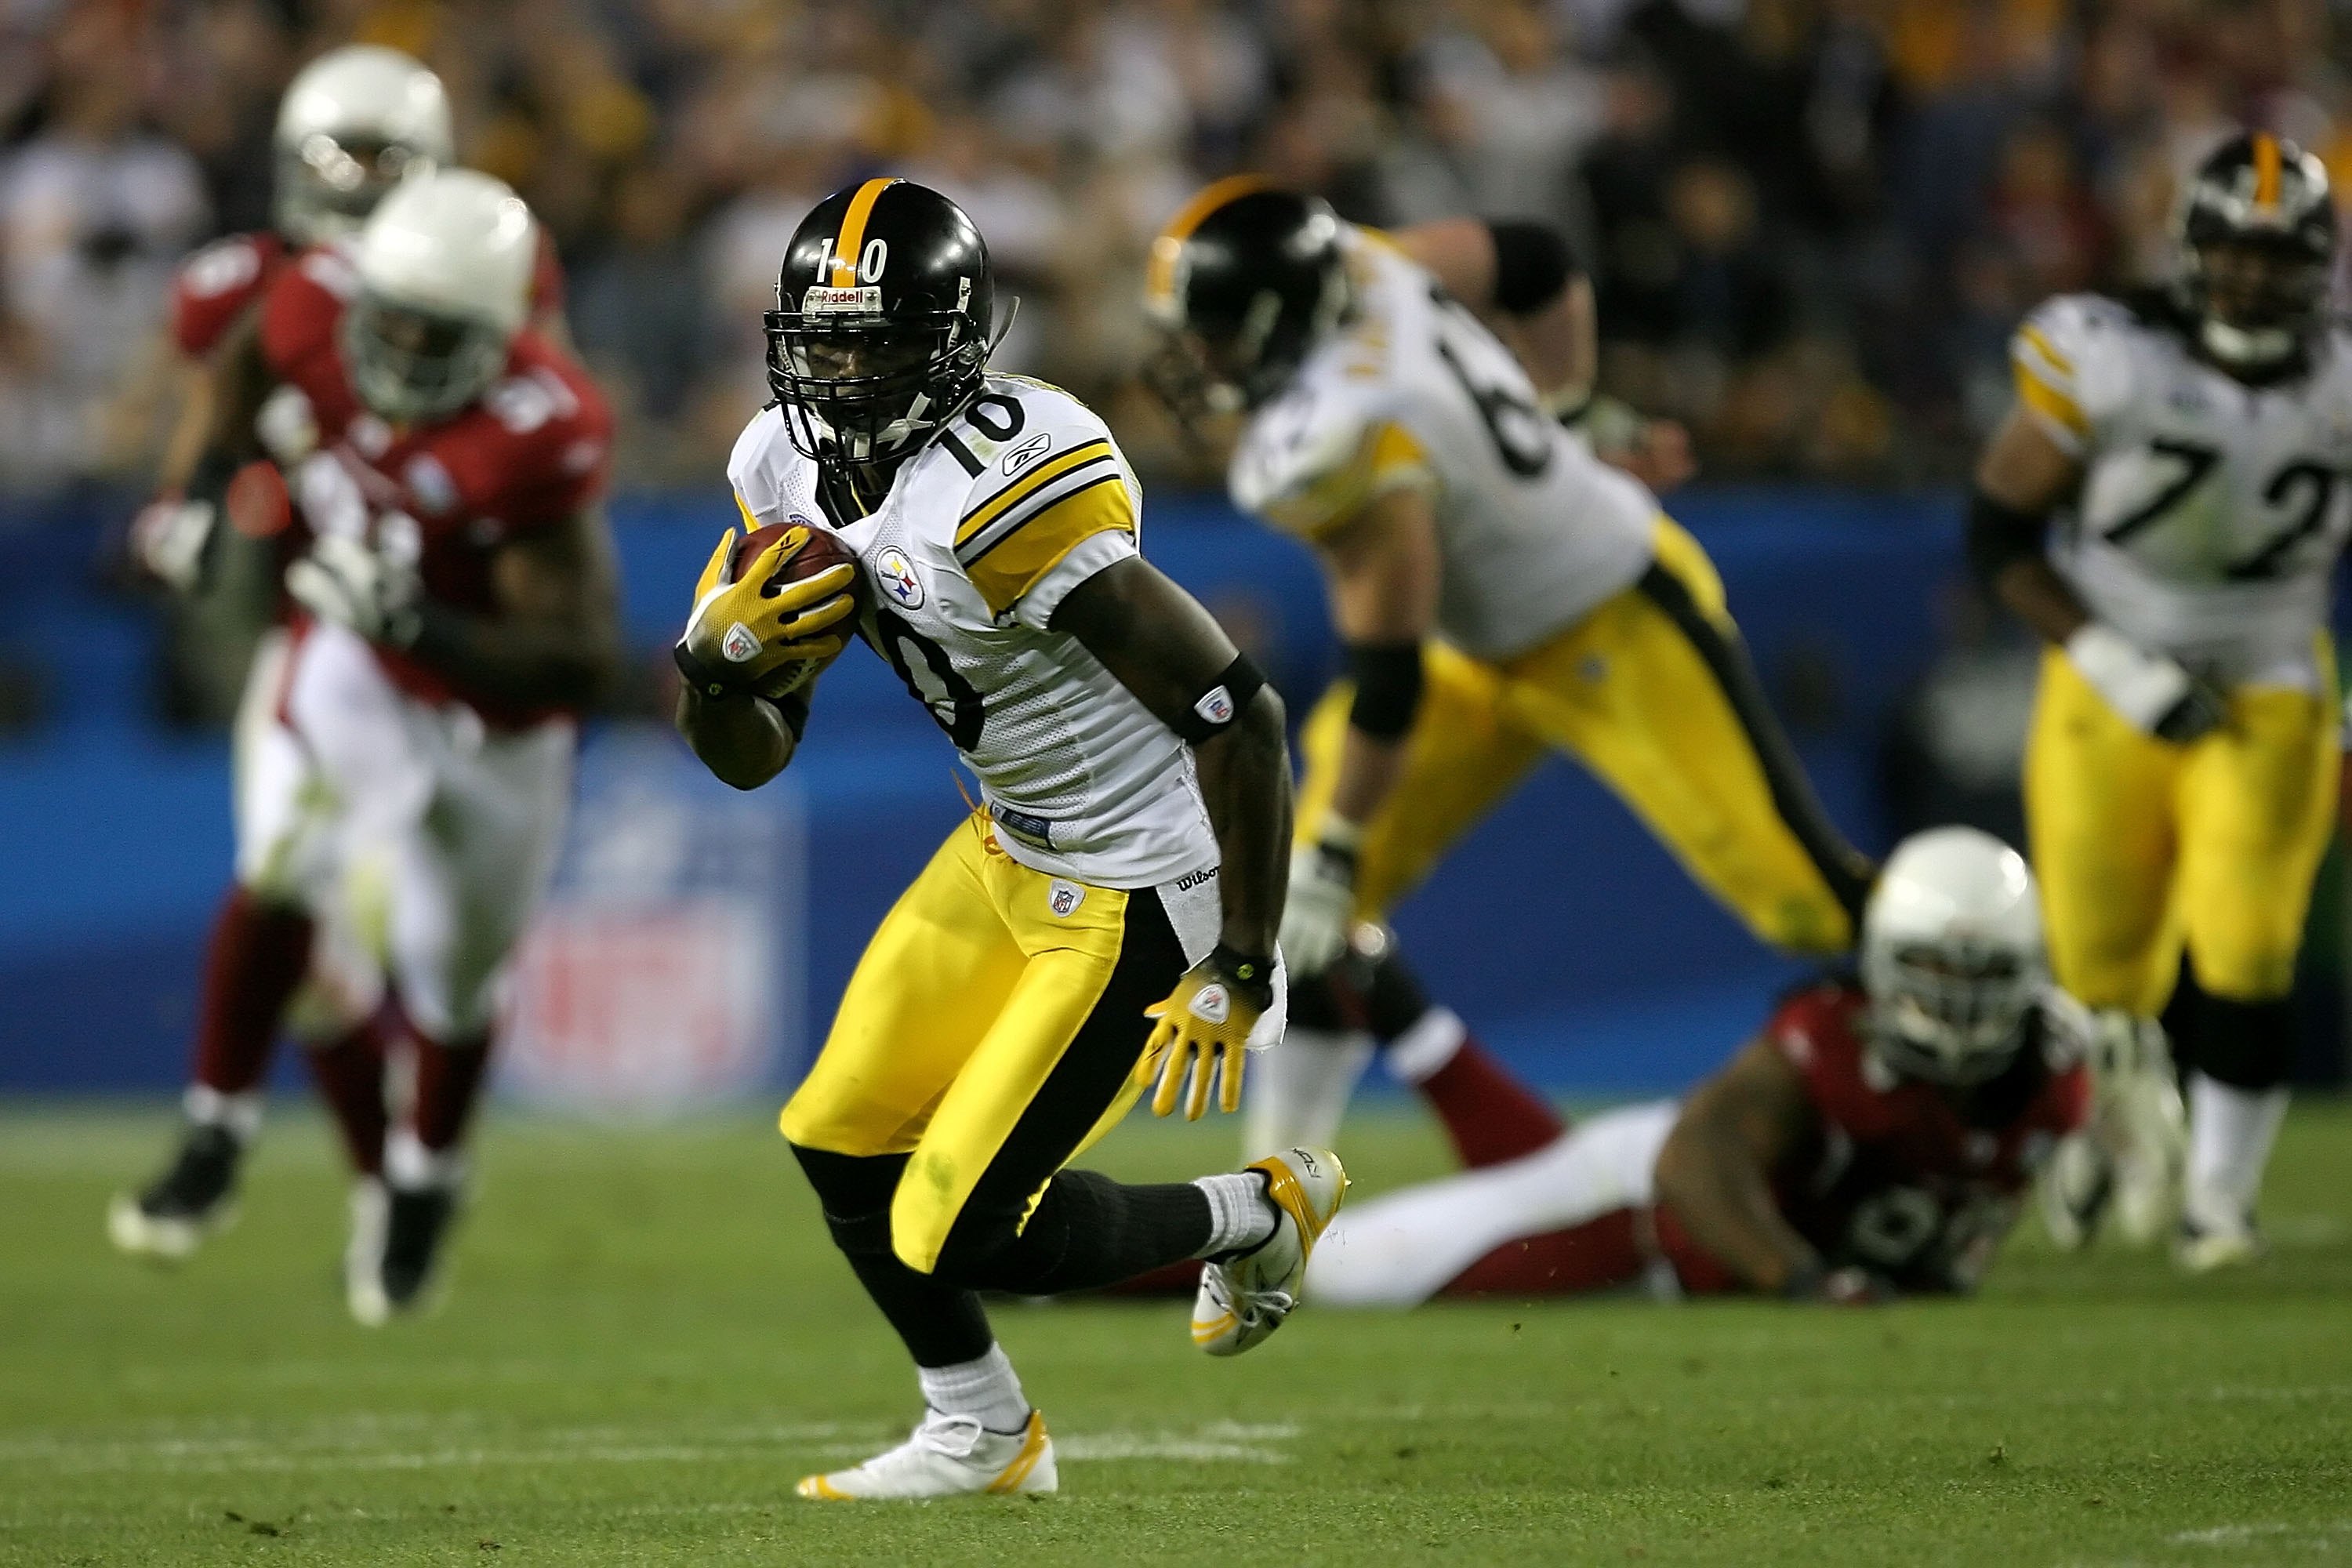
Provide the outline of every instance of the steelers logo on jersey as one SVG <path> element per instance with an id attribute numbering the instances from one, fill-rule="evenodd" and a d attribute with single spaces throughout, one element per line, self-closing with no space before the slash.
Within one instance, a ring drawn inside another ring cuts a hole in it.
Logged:
<path id="1" fill-rule="evenodd" d="M 882 551 L 875 563 L 875 575 L 880 589 L 904 608 L 912 609 L 920 607 L 924 600 L 924 591 L 907 554 L 898 547 L 892 546 Z"/>

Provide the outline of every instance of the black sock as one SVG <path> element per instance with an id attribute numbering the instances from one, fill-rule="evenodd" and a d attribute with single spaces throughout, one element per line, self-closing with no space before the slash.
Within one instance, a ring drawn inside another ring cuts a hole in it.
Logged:
<path id="1" fill-rule="evenodd" d="M 914 1271 L 892 1255 L 849 1255 L 850 1264 L 870 1297 L 901 1339 L 918 1367 L 940 1367 L 969 1363 L 986 1354 L 994 1339 L 979 1297 L 971 1289 L 956 1288 Z"/>
<path id="2" fill-rule="evenodd" d="M 1210 1241 L 1213 1225 L 1208 1195 L 1192 1184 L 1124 1184 L 1093 1172 L 1065 1170 L 1054 1178 L 1018 1237 L 983 1257 L 961 1260 L 953 1236 L 940 1259 L 940 1272 L 971 1286 L 1025 1295 L 1049 1295 L 1106 1288 L 1162 1266 L 1196 1256 Z"/>

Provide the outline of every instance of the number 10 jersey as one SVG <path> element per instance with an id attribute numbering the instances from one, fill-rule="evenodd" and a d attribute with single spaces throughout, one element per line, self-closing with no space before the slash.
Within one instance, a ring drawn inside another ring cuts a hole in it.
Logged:
<path id="1" fill-rule="evenodd" d="M 1444 639 L 1476 658 L 1498 662 L 1538 646 L 1638 579 L 1651 563 L 1657 501 L 1636 479 L 1605 465 L 1540 407 L 1535 389 L 1511 352 L 1427 273 L 1381 236 L 1353 226 L 1343 230 L 1351 303 L 1338 330 L 1313 350 L 1284 392 L 1254 413 L 1232 459 L 1228 479 L 1234 503 L 1281 529 L 1310 539 L 1348 523 L 1382 493 L 1412 487 L 1431 495 L 1443 568 L 1436 623 Z"/>
<path id="2" fill-rule="evenodd" d="M 740 506 L 752 527 L 789 521 L 832 531 L 859 559 L 859 631 L 950 738 L 979 781 L 1000 845 L 1015 860 L 1043 872 L 1107 888 L 1148 888 L 1215 868 L 1220 856 L 1197 783 L 1191 750 L 1052 616 L 1069 592 L 1095 573 L 1138 552 L 1139 486 L 1100 418 L 1062 390 L 1025 379 L 992 374 L 973 404 L 899 468 L 880 505 L 863 518 L 834 518 L 821 501 L 817 465 L 794 449 L 778 407 L 761 411 L 738 438 L 728 470 Z"/>
<path id="3" fill-rule="evenodd" d="M 2195 355 L 2188 333 L 2158 299 L 2137 303 L 2097 295 L 2063 295 L 2043 303 L 2016 333 L 2011 354 L 2021 404 L 2055 442 L 2084 463 L 2084 484 L 2052 542 L 2052 561 L 2095 616 L 2138 643 L 2224 682 L 2315 689 L 2315 635 L 2326 622 L 2332 566 L 2352 525 L 2352 359 L 2345 333 L 2330 330 L 2306 371 L 2263 387 L 2245 385 Z"/>

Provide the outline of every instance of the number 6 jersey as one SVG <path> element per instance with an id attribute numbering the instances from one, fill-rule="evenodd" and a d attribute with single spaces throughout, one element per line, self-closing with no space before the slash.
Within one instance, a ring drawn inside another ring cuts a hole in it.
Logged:
<path id="1" fill-rule="evenodd" d="M 1308 539 L 1347 522 L 1383 492 L 1419 488 L 1433 497 L 1442 560 L 1438 631 L 1473 657 L 1498 661 L 1538 646 L 1637 579 L 1650 563 L 1657 501 L 1633 479 L 1595 459 L 1587 444 L 1547 416 L 1517 360 L 1476 318 L 1391 243 L 1352 226 L 1343 229 L 1351 307 L 1337 331 L 1310 353 L 1283 394 L 1254 413 L 1232 459 L 1228 484 L 1236 505 Z"/>
<path id="2" fill-rule="evenodd" d="M 1139 487 L 1103 422 L 1066 392 L 1029 380 L 992 374 L 972 405 L 898 469 L 883 501 L 864 518 L 835 518 L 823 506 L 817 464 L 794 449 L 779 407 L 763 409 L 738 438 L 728 469 L 743 514 L 755 526 L 788 521 L 830 529 L 858 558 L 862 578 L 859 630 L 949 735 L 978 778 L 1002 846 L 1014 860 L 1045 872 L 1113 889 L 1150 887 L 1216 867 L 1220 855 L 1196 782 L 1191 751 L 1072 636 L 1051 629 L 1052 615 L 1076 584 L 1138 550 Z"/>
<path id="3" fill-rule="evenodd" d="M 2138 301 L 2074 294 L 2045 301 L 2012 340 L 2012 362 L 2021 404 L 2053 440 L 2084 465 L 2080 496 L 2052 542 L 2052 561 L 2093 614 L 2135 641 L 2220 680 L 2314 689 L 2314 637 L 2326 619 L 2331 569 L 2352 522 L 2345 476 L 2352 465 L 2352 360 L 2345 333 L 2331 329 L 2307 370 L 2263 387 L 2248 386 L 2197 357 L 2160 297 Z"/>

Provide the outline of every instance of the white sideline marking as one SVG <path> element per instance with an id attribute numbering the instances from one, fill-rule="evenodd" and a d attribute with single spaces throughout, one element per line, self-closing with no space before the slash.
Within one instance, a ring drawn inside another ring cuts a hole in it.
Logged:
<path id="1" fill-rule="evenodd" d="M 2171 1544 L 2224 1546 L 2240 1544 L 2259 1539 L 2273 1539 L 2284 1536 L 2307 1537 L 2302 1543 L 2319 1550 L 2326 1550 L 2331 1539 L 2352 1533 L 2352 1520 L 2305 1523 L 2262 1522 L 2226 1525 L 2176 1533 L 2167 1538 Z"/>
<path id="2" fill-rule="evenodd" d="M 868 1452 L 881 1433 L 873 1424 L 835 1422 L 768 1425 L 684 1432 L 597 1426 L 505 1433 L 517 1446 L 501 1447 L 486 1440 L 479 1423 L 461 1414 L 454 1416 L 366 1416 L 267 1435 L 221 1429 L 142 1438 L 91 1439 L 37 1434 L 0 1444 L 0 1461 L 36 1465 L 68 1475 L 135 1471 L 198 1474 L 394 1470 L 588 1463 L 632 1465 L 738 1461 L 776 1449 L 855 1456 Z M 1284 1464 L 1292 1457 L 1275 1447 L 1298 1436 L 1295 1424 L 1244 1425 L 1221 1421 L 1189 1431 L 1105 1431 L 1056 1437 L 1057 1457 L 1077 1460 L 1162 1459 L 1191 1463 Z M 472 1427 L 470 1443 L 419 1447 L 386 1447 L 384 1437 Z"/>

